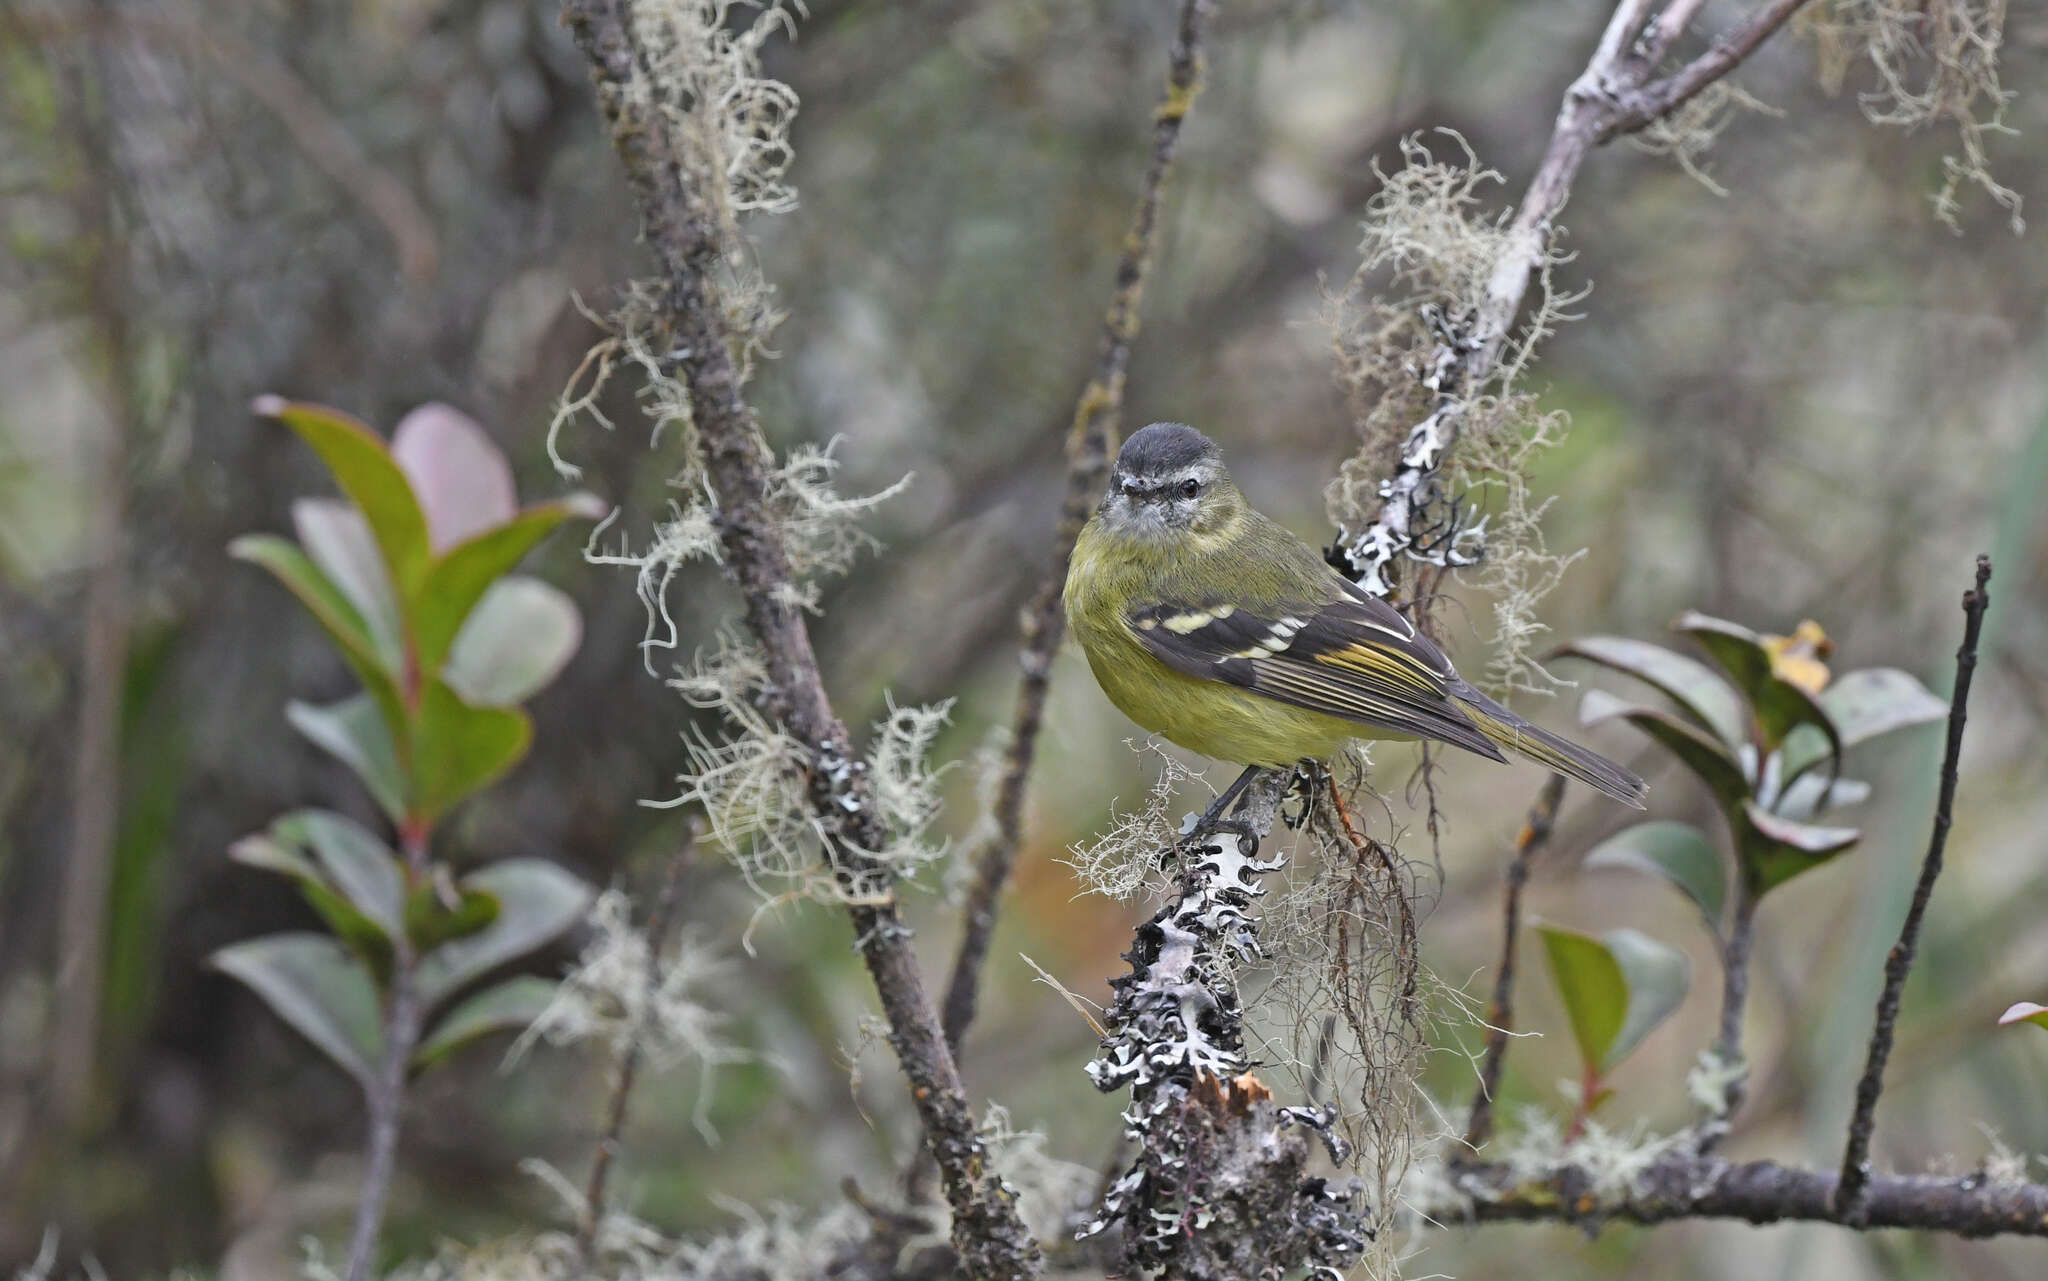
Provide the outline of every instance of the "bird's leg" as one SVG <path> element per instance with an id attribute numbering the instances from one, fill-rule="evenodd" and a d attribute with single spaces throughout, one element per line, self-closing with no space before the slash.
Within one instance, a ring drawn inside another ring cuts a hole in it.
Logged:
<path id="1" fill-rule="evenodd" d="M 1221 793 L 1204 814 L 1198 827 L 1210 827 L 1219 821 L 1261 770 L 1260 766 L 1247 766 L 1236 779 Z"/>
<path id="2" fill-rule="evenodd" d="M 1225 818 L 1226 813 L 1261 770 L 1260 766 L 1247 766 L 1233 783 L 1228 786 L 1207 809 L 1188 834 L 1191 840 L 1211 833 L 1226 832 L 1237 835 L 1249 841 L 1256 847 L 1258 838 L 1248 825 Z"/>
<path id="3" fill-rule="evenodd" d="M 1289 794 L 1299 794 L 1302 809 L 1297 814 L 1290 816 L 1283 811 L 1282 818 L 1291 830 L 1298 830 L 1307 823 L 1313 814 L 1318 796 L 1326 780 L 1333 780 L 1333 775 L 1321 762 L 1312 758 L 1302 758 L 1294 767 L 1289 783 Z"/>

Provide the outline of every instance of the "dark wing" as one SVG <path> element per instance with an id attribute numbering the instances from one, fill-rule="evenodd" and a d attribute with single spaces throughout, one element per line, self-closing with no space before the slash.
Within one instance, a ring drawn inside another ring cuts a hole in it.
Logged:
<path id="1" fill-rule="evenodd" d="M 1499 749 L 1451 699 L 1451 691 L 1464 686 L 1443 654 L 1385 602 L 1353 589 L 1334 602 L 1257 612 L 1228 604 L 1152 603 L 1130 610 L 1126 621 L 1136 639 L 1164 664 L 1187 675 L 1237 685 L 1283 703 L 1394 732 L 1451 743 L 1496 760 L 1505 760 Z"/>

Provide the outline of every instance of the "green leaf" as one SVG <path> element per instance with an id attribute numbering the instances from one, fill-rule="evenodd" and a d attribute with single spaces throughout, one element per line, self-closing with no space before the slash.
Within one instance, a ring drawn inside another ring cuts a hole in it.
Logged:
<path id="1" fill-rule="evenodd" d="M 1833 758 L 1833 750 L 1825 734 L 1816 725 L 1800 725 L 1789 732 L 1775 754 L 1778 761 L 1777 769 L 1781 790 L 1790 786 L 1814 767 Z"/>
<path id="2" fill-rule="evenodd" d="M 1553 651 L 1547 658 L 1580 657 L 1648 683 L 1672 699 L 1686 716 L 1733 748 L 1748 741 L 1748 714 L 1738 693 L 1708 667 L 1687 656 L 1655 644 L 1616 636 L 1591 636 L 1578 639 Z"/>
<path id="3" fill-rule="evenodd" d="M 286 720 L 303 735 L 350 767 L 395 824 L 405 821 L 404 779 L 389 728 L 370 694 L 362 693 L 323 708 L 295 700 L 286 705 Z"/>
<path id="4" fill-rule="evenodd" d="M 561 501 L 534 506 L 521 512 L 509 522 L 476 535 L 452 547 L 435 562 L 418 590 L 409 597 L 422 670 L 439 672 L 458 631 L 491 584 L 510 572 L 541 539 L 571 517 L 593 518 L 604 513 L 603 503 L 588 494 L 577 494 Z"/>
<path id="5" fill-rule="evenodd" d="M 336 644 L 348 664 L 393 724 L 402 723 L 403 713 L 394 673 L 384 667 L 360 613 L 327 575 L 299 548 L 284 538 L 265 534 L 239 536 L 228 546 L 231 556 L 266 568 L 299 599 Z"/>
<path id="6" fill-rule="evenodd" d="M 1581 700 L 1579 718 L 1581 726 L 1590 726 L 1621 717 L 1645 732 L 1679 758 L 1713 793 L 1724 808 L 1732 808 L 1751 795 L 1751 785 L 1742 768 L 1722 743 L 1663 710 L 1628 703 L 1602 690 L 1588 690 Z"/>
<path id="7" fill-rule="evenodd" d="M 1838 730 L 1820 703 L 1804 689 L 1779 677 L 1773 667 L 1772 656 L 1760 635 L 1740 625 L 1688 610 L 1673 623 L 1675 629 L 1688 633 L 1731 677 L 1750 701 L 1765 752 L 1777 748 L 1791 730 L 1799 724 L 1815 724 L 1827 737 L 1838 762 L 1842 747 Z"/>
<path id="8" fill-rule="evenodd" d="M 438 678 L 427 681 L 413 731 L 414 807 L 420 817 L 431 824 L 456 805 L 503 775 L 523 757 L 531 741 L 532 722 L 524 712 L 513 709 L 471 707 Z"/>
<path id="9" fill-rule="evenodd" d="M 384 1048 L 376 990 L 365 967 L 333 938 L 311 933 L 288 933 L 246 941 L 219 950 L 210 957 L 210 965 L 252 989 L 270 1008 L 358 1081 L 366 1091 L 370 1089 Z"/>
<path id="10" fill-rule="evenodd" d="M 1849 672 L 1832 682 L 1820 695 L 1820 702 L 1837 725 L 1843 745 L 1851 746 L 1905 727 L 1943 720 L 1948 716 L 1949 706 L 1909 673 L 1896 668 L 1874 668 Z"/>
<path id="11" fill-rule="evenodd" d="M 1562 998 L 1581 1058 L 1589 1070 L 1597 1073 L 1606 1060 L 1627 1017 L 1629 1000 L 1627 979 L 1616 957 L 1600 939 L 1575 931 L 1542 924 L 1539 928 L 1552 978 Z"/>
<path id="12" fill-rule="evenodd" d="M 1859 804 L 1867 800 L 1871 792 L 1871 785 L 1864 781 L 1846 778 L 1830 779 L 1820 775 L 1808 773 L 1794 780 L 1781 790 L 1777 798 L 1768 808 L 1782 818 L 1804 822 L 1827 810 Z"/>
<path id="13" fill-rule="evenodd" d="M 297 811 L 278 818 L 266 832 L 241 838 L 229 847 L 230 858 L 242 864 L 288 876 L 296 882 L 305 898 L 327 925 L 348 947 L 369 963 L 380 984 L 388 976 L 394 936 L 350 900 L 334 883 L 330 873 L 311 852 L 313 848 L 304 821 L 309 811 Z"/>
<path id="14" fill-rule="evenodd" d="M 466 984 L 499 965 L 537 950 L 574 925 L 583 915 L 593 895 L 589 886 L 566 870 L 540 859 L 515 859 L 491 865 L 463 879 L 461 888 L 489 893 L 501 903 L 497 919 L 482 931 L 436 948 L 423 958 L 416 977 L 424 1008 L 431 1009 Z"/>
<path id="15" fill-rule="evenodd" d="M 2048 1030 L 2048 1005 L 2042 1005 L 2029 1002 L 2020 1002 L 2012 1005 L 2002 1014 L 1998 1022 L 2001 1027 L 2026 1022 Z"/>
<path id="16" fill-rule="evenodd" d="M 1737 827 L 1738 854 L 1758 896 L 1804 872 L 1833 859 L 1859 841 L 1862 834 L 1858 829 L 1815 826 L 1772 814 L 1753 802 L 1744 802 Z"/>
<path id="17" fill-rule="evenodd" d="M 442 676 L 465 701 L 478 706 L 507 707 L 518 705 L 550 683 L 573 656 L 582 638 L 581 617 L 574 602 L 563 592 L 537 579 L 513 574 L 492 584 L 455 639 Z"/>
<path id="18" fill-rule="evenodd" d="M 396 938 L 404 928 L 404 894 L 398 856 L 373 834 L 342 815 L 322 810 L 303 810 L 287 816 L 286 822 L 294 822 L 305 844 L 311 848 L 329 883 L 389 937 Z"/>
<path id="19" fill-rule="evenodd" d="M 341 488 L 367 520 L 401 600 L 410 599 L 426 573 L 431 554 L 427 521 L 408 479 L 377 432 L 350 416 L 323 406 L 287 401 L 277 396 L 263 396 L 253 403 L 255 413 L 282 421 L 318 453 Z"/>
<path id="20" fill-rule="evenodd" d="M 1705 833 L 1689 823 L 1661 820 L 1639 823 L 1615 833 L 1593 849 L 1582 862 L 1585 868 L 1628 868 L 1660 875 L 1691 899 L 1717 932 L 1726 900 L 1727 878 L 1723 862 Z"/>
<path id="21" fill-rule="evenodd" d="M 229 846 L 229 856 L 234 861 L 250 867 L 274 872 L 299 881 L 320 881 L 321 874 L 297 840 L 281 841 L 266 831 L 242 837 Z"/>
<path id="22" fill-rule="evenodd" d="M 502 906 L 494 895 L 482 890 L 450 888 L 456 900 L 453 908 L 444 903 L 440 888 L 432 884 L 421 884 L 409 895 L 406 904 L 406 931 L 416 948 L 425 952 L 448 942 L 475 934 L 495 922 Z"/>
<path id="23" fill-rule="evenodd" d="M 347 500 L 332 498 L 301 498 L 292 504 L 293 523 L 305 553 L 320 567 L 351 602 L 362 618 L 382 667 L 394 673 L 403 669 L 403 636 L 396 595 L 377 543 L 363 514 Z"/>
<path id="24" fill-rule="evenodd" d="M 1623 928 L 1602 935 L 1602 941 L 1624 974 L 1629 994 L 1625 1019 L 1601 1066 L 1602 1073 L 1611 1070 L 1679 1007 L 1690 987 L 1690 962 L 1685 953 L 1632 929 Z"/>
<path id="25" fill-rule="evenodd" d="M 424 1070 L 479 1039 L 496 1032 L 522 1029 L 531 1024 L 548 1006 L 557 992 L 556 982 L 532 976 L 518 976 L 491 987 L 460 1003 L 433 1027 L 413 1056 L 414 1071 Z"/>

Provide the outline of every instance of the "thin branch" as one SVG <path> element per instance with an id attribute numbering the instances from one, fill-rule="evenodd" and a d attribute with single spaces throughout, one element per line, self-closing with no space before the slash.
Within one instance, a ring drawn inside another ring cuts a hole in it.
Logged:
<path id="1" fill-rule="evenodd" d="M 1513 1023 L 1512 1002 L 1522 897 L 1534 857 L 1548 844 L 1567 784 L 1564 776 L 1553 774 L 1544 784 L 1515 843 L 1515 853 L 1507 869 L 1504 894 L 1502 944 L 1487 1020 L 1488 1031 L 1479 1080 L 1463 1142 L 1467 1149 L 1478 1151 L 1492 1136 L 1494 1102 L 1500 1081 Z"/>
<path id="2" fill-rule="evenodd" d="M 995 831 L 977 857 L 975 878 L 967 899 L 965 929 L 953 966 L 943 1008 L 946 1039 L 956 1052 L 974 1015 L 980 978 L 994 929 L 1000 896 L 1012 869 L 1020 843 L 1026 793 L 1044 713 L 1053 662 L 1064 632 L 1063 589 L 1075 542 L 1106 479 L 1111 445 L 1119 431 L 1128 354 L 1140 327 L 1142 293 L 1154 253 L 1159 208 L 1186 114 L 1199 90 L 1202 34 L 1210 0 L 1183 0 L 1165 90 L 1155 114 L 1151 158 L 1125 241 L 1104 323 L 1097 367 L 1076 406 L 1066 442 L 1067 480 L 1051 566 L 1024 615 L 1020 663 L 1022 675 L 993 813 Z"/>
<path id="3" fill-rule="evenodd" d="M 1678 39 L 1704 4 L 1704 0 L 1673 0 L 1657 16 L 1642 36 L 1635 50 L 1636 55 L 1643 64 L 1653 70 L 1661 64 L 1675 46 Z"/>
<path id="4" fill-rule="evenodd" d="M 663 977 L 662 956 L 680 913 L 681 891 L 700 831 L 699 819 L 693 814 L 687 821 L 680 845 L 669 861 L 666 874 L 646 926 L 647 953 L 642 979 L 647 995 L 615 1065 L 603 1132 L 598 1142 L 586 1186 L 576 1236 L 577 1252 L 587 1260 L 603 1216 L 609 1172 L 619 1151 L 630 1099 L 634 1089 L 645 1042 Z"/>
<path id="5" fill-rule="evenodd" d="M 1679 1219 L 1722 1218 L 1765 1224 L 1789 1221 L 1827 1222 L 1860 1228 L 1901 1228 L 1949 1232 L 1974 1238 L 2001 1234 L 2048 1236 L 2048 1184 L 1994 1181 L 1981 1172 L 1956 1176 L 1879 1176 L 1868 1181 L 1862 1197 L 1862 1218 L 1852 1222 L 1837 1209 L 1835 1172 L 1790 1167 L 1769 1161 L 1735 1163 L 1683 1151 L 1657 1160 L 1624 1191 L 1600 1192 L 1588 1171 L 1568 1164 L 1535 1177 L 1520 1177 L 1505 1164 L 1463 1167 L 1459 1186 L 1473 1198 L 1466 1217 L 1474 1221 L 1562 1221 L 1593 1229 L 1611 1221 L 1653 1224 Z"/>
<path id="6" fill-rule="evenodd" d="M 417 959 L 406 939 L 395 939 L 391 994 L 385 1020 L 385 1055 L 366 1097 L 369 1127 L 365 1168 L 348 1253 L 346 1281 L 369 1281 L 395 1168 L 408 1069 L 420 1035 L 422 1014 L 414 981 Z"/>
<path id="7" fill-rule="evenodd" d="M 1615 94 L 1612 115 L 1598 141 L 1605 141 L 1616 135 L 1637 131 L 1668 114 L 1744 61 L 1810 0 L 1770 0 L 1753 11 L 1746 20 L 1717 39 L 1708 51 L 1671 75 Z"/>
<path id="8" fill-rule="evenodd" d="M 365 1166 L 347 1258 L 346 1281 L 370 1281 L 393 1176 L 411 1060 L 421 1032 L 424 1014 L 415 982 L 419 957 L 402 930 L 393 940 L 392 975 L 388 1003 L 384 1012 L 385 1055 L 365 1092 L 369 1126 Z M 423 828 L 405 835 L 403 854 L 415 870 L 426 863 L 429 836 Z"/>
<path id="9" fill-rule="evenodd" d="M 1956 672 L 1934 821 L 1923 866 L 1896 945 L 1888 953 L 1865 1069 L 1857 1087 L 1855 1107 L 1849 1126 L 1835 1208 L 1846 1222 L 1859 1222 L 1868 1208 L 1865 1196 L 1870 1180 L 1869 1147 L 1886 1064 L 1893 1042 L 1903 989 L 1915 958 L 1919 932 L 1935 881 L 1942 869 L 1958 780 L 1959 761 L 1982 622 L 1989 603 L 1988 585 L 1992 568 L 1989 556 L 1980 555 L 1976 562 L 1974 587 L 1963 594 L 1964 637 L 1956 655 Z"/>
<path id="10" fill-rule="evenodd" d="M 1728 1133 L 1732 1116 L 1746 1097 L 1747 1073 L 1742 1041 L 1758 896 L 1745 879 L 1738 886 L 1730 933 L 1721 950 L 1723 966 L 1723 1002 L 1713 1054 L 1727 1074 L 1717 1114 L 1701 1126 L 1698 1151 L 1709 1154 Z"/>
<path id="11" fill-rule="evenodd" d="M 711 282 L 730 249 L 720 223 L 677 159 L 689 153 L 675 120 L 655 108 L 628 17 L 628 0 L 564 0 L 563 17 L 590 63 L 596 96 L 642 213 L 645 237 L 661 268 L 661 348 L 688 388 L 707 481 L 719 498 L 723 561 L 745 600 L 745 625 L 762 650 L 767 678 L 762 710 L 803 746 L 810 762 L 808 794 L 832 864 L 852 883 L 887 884 L 888 873 L 867 851 L 884 848 L 887 836 L 843 724 L 825 690 L 793 579 L 785 538 L 770 506 L 763 446 L 729 346 L 733 336 Z M 892 896 L 876 895 L 848 905 L 857 945 L 875 984 L 896 1056 L 903 1069 L 953 1214 L 952 1241 L 970 1275 L 1002 1281 L 1032 1277 L 1041 1260 L 1010 1193 L 991 1167 L 910 944 L 911 933 Z"/>

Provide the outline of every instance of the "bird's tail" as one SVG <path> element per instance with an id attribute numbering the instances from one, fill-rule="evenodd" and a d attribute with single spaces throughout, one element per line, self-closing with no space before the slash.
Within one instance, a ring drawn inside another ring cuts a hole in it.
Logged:
<path id="1" fill-rule="evenodd" d="M 1461 710 L 1486 737 L 1500 747 L 1522 755 L 1591 786 L 1622 803 L 1643 810 L 1647 787 L 1642 779 L 1617 764 L 1589 750 L 1530 723 L 1477 690 L 1468 687 L 1453 695 Z"/>

